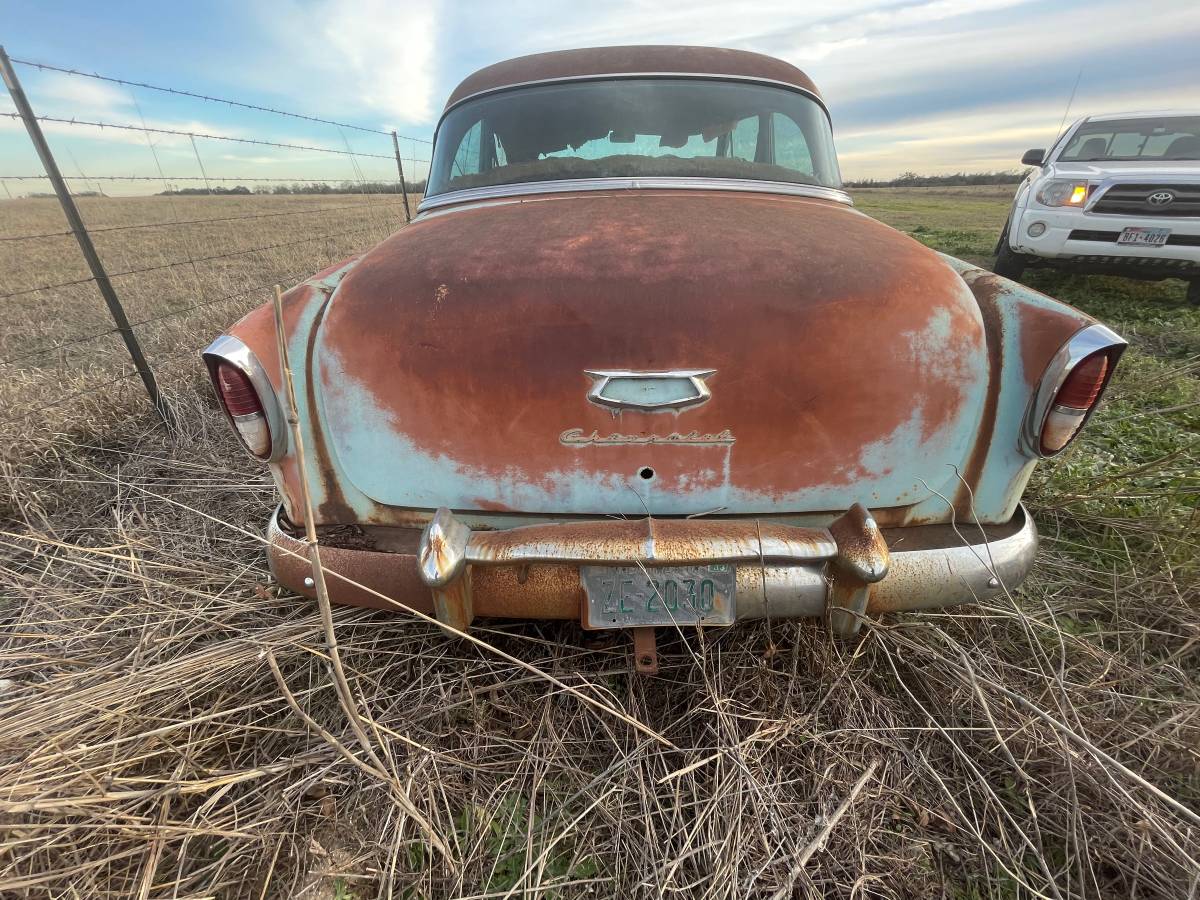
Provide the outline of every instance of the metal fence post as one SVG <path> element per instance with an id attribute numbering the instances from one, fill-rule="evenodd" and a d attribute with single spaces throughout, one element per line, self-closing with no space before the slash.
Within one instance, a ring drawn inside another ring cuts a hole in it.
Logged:
<path id="1" fill-rule="evenodd" d="M 4 48 L 0 45 L 0 72 L 48 177 L 54 188 L 66 218 L 105 302 L 157 413 L 166 424 L 170 422 L 169 411 L 115 291 L 96 250 L 73 198 L 68 189 Z"/>
<path id="2" fill-rule="evenodd" d="M 403 196 L 403 201 L 405 213 L 406 223 L 411 223 L 411 215 L 408 197 L 408 193 L 403 170 L 398 141 L 397 133 L 393 129 L 392 136 L 394 149 Z"/>

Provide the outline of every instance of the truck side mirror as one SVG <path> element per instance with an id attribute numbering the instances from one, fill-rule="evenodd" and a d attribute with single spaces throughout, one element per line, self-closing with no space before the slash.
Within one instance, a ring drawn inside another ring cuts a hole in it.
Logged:
<path id="1" fill-rule="evenodd" d="M 1029 166 L 1040 166 L 1044 163 L 1045 149 L 1028 149 L 1021 158 L 1021 164 Z"/>

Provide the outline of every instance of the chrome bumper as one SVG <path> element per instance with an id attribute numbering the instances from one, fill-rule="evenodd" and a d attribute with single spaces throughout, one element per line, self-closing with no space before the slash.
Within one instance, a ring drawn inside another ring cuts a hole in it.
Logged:
<path id="1" fill-rule="evenodd" d="M 382 609 L 414 608 L 460 630 L 477 617 L 575 619 L 588 626 L 580 565 L 736 563 L 736 619 L 828 616 L 834 631 L 845 636 L 857 632 L 864 615 L 944 606 L 992 597 L 1017 586 L 1029 573 L 1037 547 L 1036 527 L 1022 506 L 1010 524 L 986 536 L 978 526 L 919 526 L 881 531 L 869 513 L 857 504 L 828 528 L 814 529 L 753 520 L 683 519 L 602 520 L 534 525 L 494 531 L 473 531 L 446 509 L 439 510 L 423 531 L 384 528 L 358 542 L 366 548 L 322 545 L 320 553 L 333 601 Z M 269 526 L 271 568 L 279 582 L 302 594 L 313 596 L 306 544 L 281 528 L 277 511 Z"/>

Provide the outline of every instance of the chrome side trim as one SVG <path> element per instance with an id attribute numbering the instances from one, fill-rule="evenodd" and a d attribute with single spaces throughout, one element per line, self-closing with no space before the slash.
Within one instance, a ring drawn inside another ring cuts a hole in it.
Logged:
<path id="1" fill-rule="evenodd" d="M 1116 364 L 1128 342 L 1102 324 L 1097 323 L 1085 327 L 1070 338 L 1053 357 L 1029 403 L 1019 441 L 1021 451 L 1035 458 L 1046 458 L 1059 454 L 1043 454 L 1041 447 L 1041 435 L 1054 398 L 1070 373 L 1082 359 L 1100 350 L 1115 348 L 1116 352 L 1100 394 L 1080 425 L 1079 430 L 1084 427 L 1099 404 Z M 1071 444 L 1070 440 L 1063 448 Z"/>
<path id="2" fill-rule="evenodd" d="M 264 368 L 254 353 L 238 338 L 228 335 L 222 335 L 212 342 L 201 354 L 211 377 L 216 361 L 223 361 L 235 366 L 247 376 L 262 402 L 271 440 L 271 452 L 265 462 L 277 462 L 287 451 L 288 438 L 284 414 L 275 390 Z M 223 402 L 218 398 L 219 404 L 227 420 L 236 433 L 236 427 Z M 248 456 L 260 462 L 265 460 L 252 454 L 239 439 Z"/>
<path id="3" fill-rule="evenodd" d="M 587 399 L 594 404 L 611 409 L 634 409 L 648 411 L 681 410 L 702 404 L 712 397 L 705 379 L 715 374 L 716 370 L 708 369 L 688 370 L 654 371 L 611 370 L 584 370 L 585 374 L 593 379 L 593 384 L 587 395 Z M 613 379 L 634 380 L 669 379 L 689 380 L 695 392 L 692 396 L 676 400 L 659 402 L 642 402 L 631 400 L 616 400 L 603 395 L 603 391 Z"/>
<path id="4" fill-rule="evenodd" d="M 853 206 L 853 202 L 848 193 L 839 189 L 813 185 L 753 180 L 692 177 L 664 177 L 642 178 L 613 177 L 609 178 L 592 178 L 531 182 L 471 188 L 439 194 L 422 200 L 418 208 L 418 215 L 440 207 L 477 201 L 576 191 L 613 191 L 637 189 L 679 189 L 769 193 L 829 200 Z"/>
<path id="5" fill-rule="evenodd" d="M 711 73 L 687 72 L 661 72 L 621 72 L 563 76 L 508 84 L 490 88 L 465 96 L 445 107 L 435 130 L 435 137 L 442 120 L 450 111 L 467 102 L 488 95 L 516 89 L 574 82 L 621 79 L 688 79 L 730 81 L 759 84 L 786 89 L 803 95 L 815 101 L 829 118 L 831 113 L 821 97 L 812 91 L 788 82 L 752 76 Z"/>

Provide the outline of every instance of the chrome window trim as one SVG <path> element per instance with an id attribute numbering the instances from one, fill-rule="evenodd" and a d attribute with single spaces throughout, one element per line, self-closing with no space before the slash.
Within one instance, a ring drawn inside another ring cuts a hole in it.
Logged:
<path id="1" fill-rule="evenodd" d="M 438 194 L 423 200 L 418 207 L 418 214 L 444 206 L 474 201 L 578 191 L 606 191 L 637 189 L 681 189 L 768 193 L 831 200 L 853 207 L 853 202 L 847 191 L 822 186 L 748 179 L 734 179 L 680 176 L 663 176 L 650 178 L 628 177 L 587 178 L 518 183 L 470 188 Z"/>
<path id="2" fill-rule="evenodd" d="M 465 96 L 444 108 L 434 132 L 434 142 L 443 120 L 448 113 L 462 104 L 474 99 L 505 91 L 533 87 L 574 82 L 620 79 L 687 79 L 732 81 L 746 83 L 753 83 L 790 90 L 808 97 L 817 103 L 831 121 L 829 110 L 821 97 L 812 91 L 788 82 L 754 76 L 696 72 L 657 72 L 621 72 L 563 76 L 495 86 Z"/>
<path id="3" fill-rule="evenodd" d="M 704 380 L 717 373 L 715 369 L 694 369 L 659 371 L 609 370 L 587 369 L 583 373 L 593 379 L 593 384 L 587 395 L 587 399 L 594 404 L 609 409 L 630 409 L 647 412 L 664 411 L 679 411 L 703 404 L 711 398 L 711 392 Z M 689 380 L 695 393 L 689 397 L 663 402 L 648 402 L 615 400 L 603 395 L 603 391 L 613 379 L 641 380 L 662 379 Z"/>
<path id="4" fill-rule="evenodd" d="M 223 400 L 218 396 L 218 401 L 221 409 L 247 455 L 258 462 L 276 462 L 284 456 L 287 450 L 287 433 L 283 411 L 274 387 L 258 358 L 243 341 L 230 335 L 222 335 L 212 342 L 201 354 L 211 377 L 216 362 L 226 362 L 236 367 L 248 377 L 262 403 L 271 441 L 271 450 L 269 456 L 264 458 L 251 453 L 237 431 L 234 419 L 229 413 Z"/>
<path id="5" fill-rule="evenodd" d="M 1027 409 L 1020 440 L 1021 451 L 1036 458 L 1050 458 L 1062 452 L 1074 441 L 1074 437 L 1057 453 L 1045 454 L 1041 448 L 1041 434 L 1053 400 L 1075 366 L 1086 357 L 1100 350 L 1116 348 L 1116 359 L 1111 359 L 1111 364 L 1100 393 L 1080 425 L 1076 435 L 1082 430 L 1098 407 L 1106 390 L 1116 363 L 1128 343 L 1105 325 L 1094 323 L 1075 333 L 1055 354 L 1042 377 Z"/>

